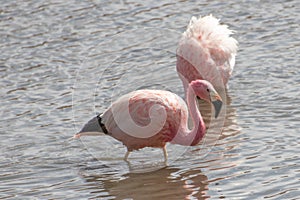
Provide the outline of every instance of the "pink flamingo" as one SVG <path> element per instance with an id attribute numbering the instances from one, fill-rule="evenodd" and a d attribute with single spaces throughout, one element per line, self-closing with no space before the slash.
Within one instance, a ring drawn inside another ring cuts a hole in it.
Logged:
<path id="1" fill-rule="evenodd" d="M 99 115 L 90 120 L 74 138 L 78 138 L 89 135 L 98 135 L 104 133 L 122 142 L 127 147 L 127 151 L 123 160 L 127 161 L 130 152 L 146 147 L 154 147 L 163 149 L 165 163 L 167 159 L 166 143 L 169 142 L 182 145 L 191 146 L 197 145 L 201 140 L 205 134 L 206 128 L 200 113 L 196 105 L 196 96 L 213 104 L 215 109 L 215 117 L 217 118 L 222 106 L 222 101 L 219 95 L 214 88 L 208 81 L 202 80 L 195 80 L 190 83 L 186 91 L 187 105 L 180 97 L 173 93 L 161 90 L 137 90 L 121 97 L 116 101 L 100 116 Z M 194 127 L 190 130 L 187 125 L 188 121 L 188 110 L 189 110 Z"/>
<path id="2" fill-rule="evenodd" d="M 238 42 L 229 36 L 234 32 L 228 29 L 227 25 L 220 25 L 219 20 L 211 15 L 200 18 L 192 17 L 186 31 L 183 34 L 181 39 L 180 39 L 177 51 L 177 71 L 183 83 L 184 89 L 186 89 L 191 80 L 204 79 L 210 82 L 216 89 L 220 88 L 224 88 L 224 85 L 227 85 L 228 79 L 230 78 L 235 62 L 235 57 L 236 55 Z"/>

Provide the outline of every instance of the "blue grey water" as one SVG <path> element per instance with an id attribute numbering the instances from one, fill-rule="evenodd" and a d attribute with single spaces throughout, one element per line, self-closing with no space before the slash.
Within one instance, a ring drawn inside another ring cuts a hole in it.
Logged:
<path id="1" fill-rule="evenodd" d="M 235 1 L 131 1 L 82 0 L 19 1 L 1 0 L 0 12 L 0 92 L 1 96 L 0 121 L 0 199 L 300 199 L 300 135 L 300 97 L 299 93 L 300 83 L 299 57 L 300 51 L 300 6 L 297 0 Z M 230 80 L 226 105 L 226 117 L 221 137 L 206 156 L 200 156 L 201 147 L 187 148 L 169 144 L 168 150 L 171 160 L 168 166 L 160 169 L 156 162 L 162 157 L 162 152 L 149 149 L 133 153 L 130 165 L 122 160 L 126 149 L 121 144 L 108 137 L 96 137 L 79 140 L 68 140 L 90 118 L 101 112 L 120 95 L 141 88 L 155 88 L 169 90 L 183 96 L 182 86 L 175 71 L 176 58 L 175 54 L 177 42 L 192 16 L 212 14 L 237 32 L 233 35 L 239 42 L 239 50 L 233 75 Z"/>

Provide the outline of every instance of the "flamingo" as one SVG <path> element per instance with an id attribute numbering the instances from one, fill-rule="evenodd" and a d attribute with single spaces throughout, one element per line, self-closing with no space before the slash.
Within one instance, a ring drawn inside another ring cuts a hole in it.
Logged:
<path id="1" fill-rule="evenodd" d="M 234 38 L 230 36 L 234 31 L 229 30 L 227 25 L 221 25 L 218 19 L 211 15 L 197 18 L 196 17 L 192 17 L 186 30 L 183 34 L 179 42 L 176 54 L 177 58 L 176 68 L 180 78 L 181 78 L 185 90 L 187 89 L 188 85 L 192 80 L 203 79 L 209 81 L 217 90 L 226 86 L 231 75 L 235 64 L 235 58 L 237 51 L 238 43 Z"/>
<path id="2" fill-rule="evenodd" d="M 191 146 L 197 145 L 205 135 L 206 129 L 204 122 L 198 109 L 196 103 L 196 97 L 200 98 L 208 102 L 212 103 L 215 109 L 215 118 L 217 118 L 222 106 L 222 99 L 211 84 L 205 80 L 196 80 L 189 83 L 186 94 L 187 105 L 179 96 L 171 92 L 162 90 L 153 90 L 147 89 L 134 91 L 121 97 L 113 103 L 104 113 L 93 118 L 81 129 L 81 131 L 72 137 L 79 138 L 83 136 L 106 134 L 122 142 L 127 147 L 127 151 L 123 160 L 128 161 L 128 157 L 131 152 L 146 147 L 163 148 L 164 158 L 166 164 L 167 158 L 166 142 L 182 145 Z M 189 112 L 193 123 L 193 129 L 188 129 L 188 120 Z"/>

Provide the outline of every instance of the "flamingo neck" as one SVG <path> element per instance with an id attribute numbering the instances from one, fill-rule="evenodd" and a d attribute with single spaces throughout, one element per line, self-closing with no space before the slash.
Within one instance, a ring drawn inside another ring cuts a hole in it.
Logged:
<path id="1" fill-rule="evenodd" d="M 198 144 L 201 140 L 205 134 L 206 130 L 206 128 L 200 112 L 199 112 L 196 101 L 196 96 L 191 86 L 190 85 L 187 89 L 186 94 L 186 99 L 190 115 L 193 123 L 193 127 L 191 131 L 188 127 L 188 119 L 182 119 L 181 126 L 179 132 L 174 139 L 174 143 L 187 146 L 193 146 Z"/>

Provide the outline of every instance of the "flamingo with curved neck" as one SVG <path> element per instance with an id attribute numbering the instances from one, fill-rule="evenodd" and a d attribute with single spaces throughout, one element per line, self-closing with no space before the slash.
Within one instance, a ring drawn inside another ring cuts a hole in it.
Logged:
<path id="1" fill-rule="evenodd" d="M 146 147 L 151 147 L 162 148 L 164 153 L 165 163 L 167 160 L 166 142 L 189 146 L 193 146 L 198 144 L 205 134 L 206 130 L 204 122 L 198 109 L 196 103 L 196 96 L 213 104 L 215 109 L 215 117 L 217 118 L 222 106 L 222 100 L 212 85 L 208 81 L 202 80 L 195 80 L 190 83 L 186 92 L 187 104 L 179 97 L 175 94 L 168 91 L 158 90 L 138 90 L 123 96 L 116 101 L 100 116 L 95 117 L 90 120 L 74 138 L 79 138 L 82 136 L 106 134 L 122 142 L 127 147 L 127 151 L 124 160 L 127 160 L 130 152 Z M 191 131 L 188 127 L 188 113 L 190 113 L 194 126 Z"/>

